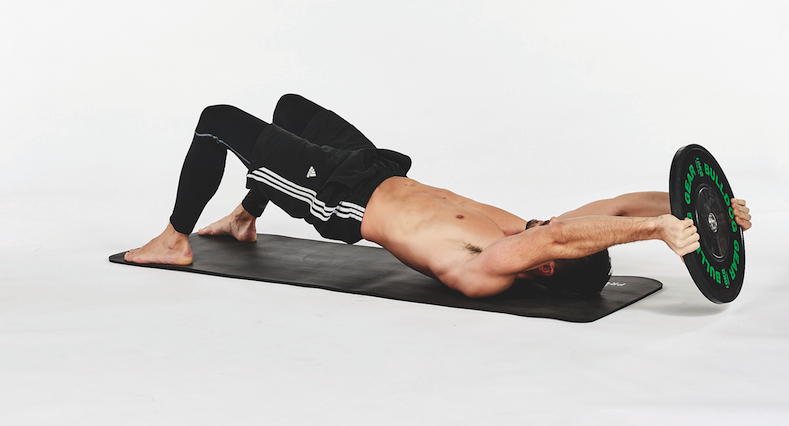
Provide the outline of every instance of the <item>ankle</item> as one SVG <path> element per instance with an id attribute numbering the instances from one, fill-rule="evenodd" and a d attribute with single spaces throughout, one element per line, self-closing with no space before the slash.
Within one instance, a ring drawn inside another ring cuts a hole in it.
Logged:
<path id="1" fill-rule="evenodd" d="M 234 211 L 232 216 L 234 221 L 243 223 L 254 222 L 257 218 L 245 210 L 242 205 L 239 205 Z"/>
<path id="2" fill-rule="evenodd" d="M 167 227 L 162 234 L 162 235 L 171 245 L 175 245 L 179 243 L 187 242 L 188 244 L 189 235 L 176 231 L 172 224 L 168 223 Z"/>

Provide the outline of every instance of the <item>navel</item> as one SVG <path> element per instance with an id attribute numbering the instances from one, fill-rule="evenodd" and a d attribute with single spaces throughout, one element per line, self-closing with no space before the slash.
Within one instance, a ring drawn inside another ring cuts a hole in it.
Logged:
<path id="1" fill-rule="evenodd" d="M 459 214 L 455 216 L 457 217 L 455 218 L 460 219 L 464 219 L 464 216 Z"/>

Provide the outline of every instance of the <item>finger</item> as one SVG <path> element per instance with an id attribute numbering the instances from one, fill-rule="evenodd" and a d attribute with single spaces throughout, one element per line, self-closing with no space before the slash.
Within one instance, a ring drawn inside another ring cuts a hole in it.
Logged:
<path id="1" fill-rule="evenodd" d="M 741 206 L 745 206 L 746 205 L 746 201 L 741 199 L 731 199 L 732 202 L 736 204 Z"/>
<path id="2" fill-rule="evenodd" d="M 699 234 L 695 232 L 689 235 L 681 237 L 677 237 L 674 241 L 669 244 L 670 248 L 678 255 L 683 256 L 696 250 L 700 247 L 700 238 Z"/>
<path id="3" fill-rule="evenodd" d="M 735 218 L 740 218 L 746 220 L 751 220 L 751 215 L 746 212 L 735 212 Z"/>
<path id="4" fill-rule="evenodd" d="M 695 244 L 699 244 L 700 238 L 699 234 L 695 233 L 695 234 L 689 236 L 681 241 L 680 243 L 682 247 L 686 247 L 691 246 Z"/>
<path id="5" fill-rule="evenodd" d="M 677 235 L 678 239 L 683 241 L 688 240 L 690 240 L 694 238 L 698 238 L 698 229 L 694 226 L 690 226 L 690 227 L 682 229 L 680 231 Z"/>
<path id="6" fill-rule="evenodd" d="M 697 241 L 691 244 L 680 247 L 674 249 L 675 253 L 681 256 L 691 253 L 699 249 L 701 244 Z"/>
<path id="7" fill-rule="evenodd" d="M 751 215 L 747 211 L 737 210 L 735 212 L 735 222 L 741 226 L 744 230 L 748 230 L 752 226 L 751 222 Z M 743 209 L 747 209 L 745 206 Z"/>
<path id="8" fill-rule="evenodd" d="M 739 217 L 735 217 L 735 221 L 742 229 L 746 231 L 752 227 L 752 223 L 748 220 Z"/>
<path id="9" fill-rule="evenodd" d="M 745 204 L 736 204 L 732 203 L 732 207 L 734 210 L 735 211 L 739 211 L 747 213 L 752 210 L 747 207 L 745 207 Z"/>

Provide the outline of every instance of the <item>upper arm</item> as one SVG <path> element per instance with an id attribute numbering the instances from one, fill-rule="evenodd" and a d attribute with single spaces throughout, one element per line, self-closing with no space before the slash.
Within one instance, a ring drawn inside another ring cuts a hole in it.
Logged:
<path id="1" fill-rule="evenodd" d="M 482 293 L 495 290 L 500 292 L 509 287 L 519 273 L 531 270 L 557 259 L 573 259 L 591 255 L 614 245 L 643 240 L 661 238 L 661 229 L 653 218 L 631 217 L 616 217 L 597 215 L 564 220 L 552 221 L 549 225 L 536 227 L 508 237 L 502 238 L 489 245 L 474 259 L 468 261 L 456 270 L 458 275 L 453 275 L 450 279 L 461 287 L 469 286 L 474 290 Z M 478 290 L 474 285 L 483 287 Z"/>
<path id="2" fill-rule="evenodd" d="M 594 216 L 598 215 L 611 216 L 618 216 L 622 214 L 619 196 L 615 198 L 600 200 L 589 203 L 574 210 L 567 212 L 557 217 L 560 219 L 566 219 L 587 216 Z"/>
<path id="3" fill-rule="evenodd" d="M 517 234 L 500 239 L 487 247 L 480 253 L 468 257 L 451 268 L 444 269 L 442 273 L 437 274 L 437 278 L 449 287 L 459 291 L 470 297 L 486 297 L 501 293 L 510 287 L 519 273 L 536 268 L 556 258 L 556 244 L 552 236 L 551 226 L 545 226 L 521 232 Z"/>
<path id="4" fill-rule="evenodd" d="M 609 216 L 644 217 L 654 217 L 670 213 L 670 209 L 669 194 L 665 192 L 635 192 L 621 195 L 613 198 L 596 201 L 585 205 L 577 209 L 562 214 L 559 218 L 564 219 L 586 216 L 598 215 Z"/>
<path id="5" fill-rule="evenodd" d="M 638 192 L 621 195 L 617 198 L 619 203 L 620 215 L 630 217 L 656 217 L 665 214 L 671 214 L 670 200 L 668 192 Z"/>

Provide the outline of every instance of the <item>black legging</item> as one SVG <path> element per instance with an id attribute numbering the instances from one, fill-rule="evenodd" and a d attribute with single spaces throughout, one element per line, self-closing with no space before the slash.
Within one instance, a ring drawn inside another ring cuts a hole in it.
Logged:
<path id="1" fill-rule="evenodd" d="M 224 172 L 227 150 L 232 151 L 249 170 L 252 153 L 259 136 L 269 124 L 235 107 L 227 105 L 218 105 L 205 108 L 200 117 L 192 143 L 187 154 L 181 171 L 174 209 L 169 221 L 177 231 L 188 235 L 192 232 L 200 215 L 208 202 L 216 192 L 219 186 Z M 300 136 L 312 118 L 326 109 L 300 96 L 289 94 L 280 98 L 273 116 L 273 123 L 294 134 Z M 269 200 L 259 192 L 250 191 L 241 203 L 244 209 L 251 214 L 258 217 L 262 214 Z"/>

